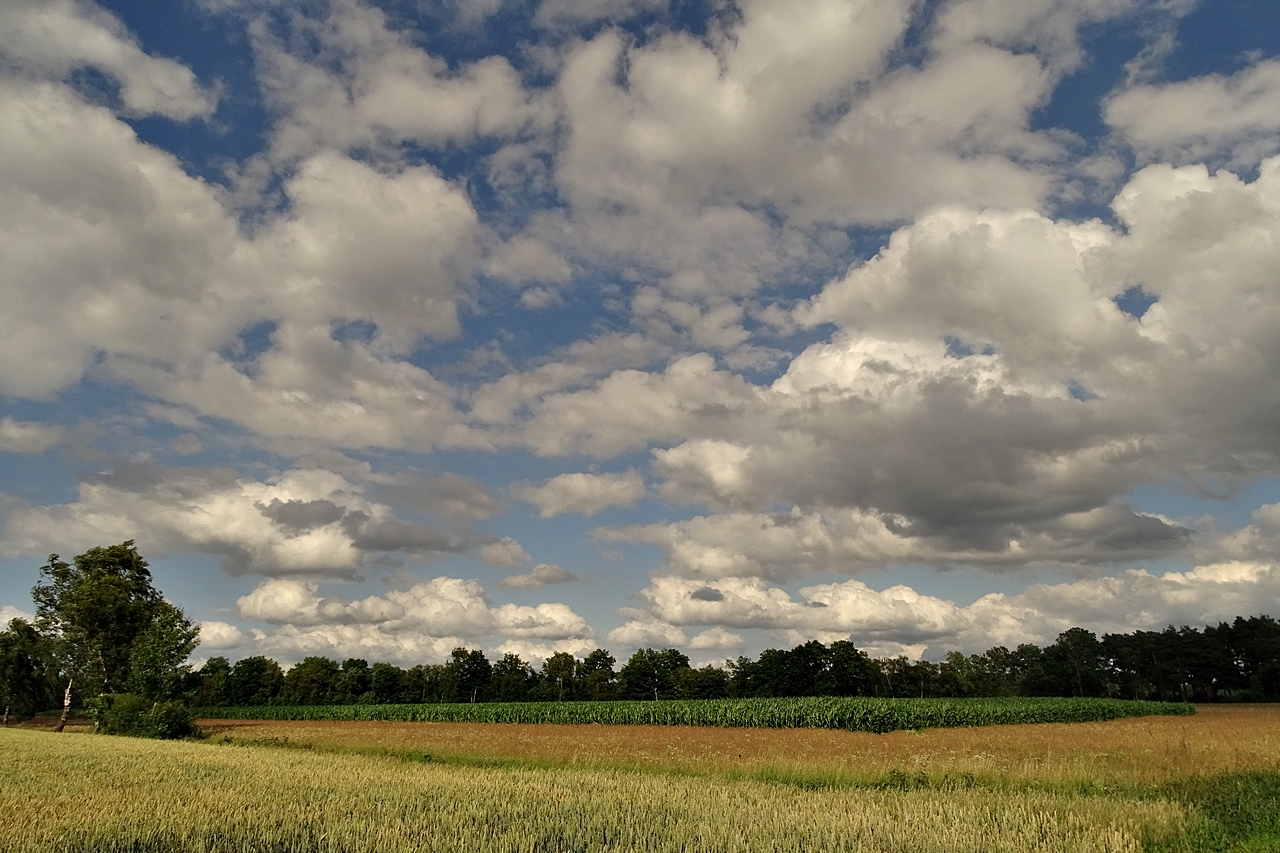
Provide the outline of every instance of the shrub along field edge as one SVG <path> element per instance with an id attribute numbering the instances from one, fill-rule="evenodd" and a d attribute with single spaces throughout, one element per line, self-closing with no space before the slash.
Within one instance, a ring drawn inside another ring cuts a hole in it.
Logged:
<path id="1" fill-rule="evenodd" d="M 777 728 L 825 728 L 882 733 L 898 730 L 1034 723 L 1089 722 L 1148 715 L 1193 715 L 1196 709 L 1191 704 L 1111 699 L 1073 698 L 888 699 L 860 697 L 801 697 L 701 700 L 347 705 L 224 707 L 194 709 L 199 718 L 246 720 L 443 722 L 547 724 L 666 725 Z"/>

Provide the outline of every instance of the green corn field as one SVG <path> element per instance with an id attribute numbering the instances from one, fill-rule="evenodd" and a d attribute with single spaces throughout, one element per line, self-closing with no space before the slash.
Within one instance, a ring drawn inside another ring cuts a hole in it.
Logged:
<path id="1" fill-rule="evenodd" d="M 1093 722 L 1134 716 L 1195 714 L 1190 704 L 1084 698 L 883 699 L 872 698 L 802 697 L 705 700 L 427 704 L 227 707 L 197 709 L 198 717 L 246 720 L 453 722 L 477 723 L 655 725 L 778 728 L 823 728 L 880 733 L 901 730 L 1032 723 Z"/>

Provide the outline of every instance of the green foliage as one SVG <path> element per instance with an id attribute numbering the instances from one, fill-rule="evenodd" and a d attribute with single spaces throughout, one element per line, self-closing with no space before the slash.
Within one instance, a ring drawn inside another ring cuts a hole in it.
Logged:
<path id="1" fill-rule="evenodd" d="M 1065 696 L 1097 696 L 1105 693 L 1103 666 L 1103 647 L 1094 633 L 1076 626 L 1060 634 L 1055 642 L 1043 651 L 1052 671 L 1058 674 L 1058 693 Z"/>
<path id="2" fill-rule="evenodd" d="M 226 677 L 227 703 L 234 705 L 261 705 L 275 701 L 283 689 L 285 674 L 277 662 L 264 656 L 252 656 L 236 662 Z"/>
<path id="3" fill-rule="evenodd" d="M 361 659 L 349 658 L 343 662 L 336 684 L 337 696 L 336 701 L 344 703 L 357 703 L 370 701 L 372 697 L 367 695 L 370 690 L 370 681 L 371 675 L 368 661 Z"/>
<path id="4" fill-rule="evenodd" d="M 229 682 L 231 670 L 231 665 L 227 658 L 218 656 L 209 659 L 195 675 L 196 689 L 193 702 L 202 707 L 234 704 L 230 699 Z M 263 702 L 248 702 L 244 704 L 259 704 L 270 700 L 268 696 Z"/>
<path id="5" fill-rule="evenodd" d="M 875 666 L 868 656 L 847 641 L 838 641 L 827 647 L 815 640 L 789 650 L 767 649 L 755 662 L 743 656 L 730 664 L 733 695 L 745 697 L 798 696 L 814 695 L 837 696 L 872 695 L 916 695 L 911 693 L 897 693 L 875 690 Z"/>
<path id="6" fill-rule="evenodd" d="M 528 700 L 538 682 L 538 676 L 531 666 L 517 655 L 508 652 L 492 668 L 491 696 L 498 702 L 516 702 Z"/>
<path id="7" fill-rule="evenodd" d="M 546 659 L 540 673 L 540 689 L 538 698 L 549 701 L 572 701 L 582 698 L 582 685 L 579 671 L 580 663 L 573 655 L 565 652 L 558 652 Z"/>
<path id="8" fill-rule="evenodd" d="M 615 699 L 617 688 L 616 675 L 613 668 L 616 662 L 615 658 L 604 649 L 595 649 L 586 656 L 579 666 L 579 670 L 584 698 L 597 701 Z"/>
<path id="9" fill-rule="evenodd" d="M 87 710 L 97 733 L 164 739 L 175 739 L 201 736 L 201 732 L 195 722 L 195 717 L 190 708 L 183 703 L 174 701 L 153 701 L 134 694 L 103 694 L 90 701 Z"/>
<path id="10" fill-rule="evenodd" d="M 383 704 L 395 702 L 405 701 L 404 697 L 407 692 L 407 673 L 395 665 L 383 662 L 378 662 L 373 665 L 370 672 L 370 691 L 374 702 Z"/>
<path id="11" fill-rule="evenodd" d="M 198 644 L 199 629 L 191 623 L 178 608 L 162 600 L 155 607 L 150 625 L 136 638 L 131 649 L 129 686 L 133 693 L 156 700 L 179 700 L 188 694 L 188 684 L 192 668 L 187 660 Z"/>
<path id="12" fill-rule="evenodd" d="M 696 670 L 686 667 L 675 670 L 672 677 L 674 697 L 681 699 L 717 699 L 729 697 L 729 675 L 726 671 L 709 666 Z"/>
<path id="13" fill-rule="evenodd" d="M 689 668 L 689 658 L 678 650 L 670 648 L 659 651 L 644 647 L 636 651 L 618 674 L 618 693 L 622 698 L 634 700 L 671 698 L 677 694 L 676 675 L 679 670 Z"/>
<path id="14" fill-rule="evenodd" d="M 94 548 L 75 558 L 74 564 L 67 564 L 54 553 L 40 570 L 43 581 L 35 586 L 32 593 L 37 609 L 37 627 L 45 634 L 54 638 L 55 650 L 64 668 L 80 684 L 80 689 L 90 695 L 122 690 L 129 680 L 132 646 L 150 624 L 152 612 L 161 599 L 154 589 L 147 565 L 130 542 L 108 548 Z"/>
<path id="15" fill-rule="evenodd" d="M 676 725 L 779 728 L 829 728 L 882 733 L 896 730 L 1023 723 L 1095 721 L 1156 714 L 1193 715 L 1195 706 L 1179 703 L 1139 702 L 1125 700 L 1052 698 L 948 699 L 881 699 L 861 697 L 805 697 L 801 698 L 588 702 L 467 703 L 448 704 L 242 707 L 198 710 L 199 715 L 235 719 L 514 723 Z"/>
<path id="16" fill-rule="evenodd" d="M 1224 623 L 1218 626 L 1216 633 L 1221 636 L 1232 658 L 1239 661 L 1239 686 L 1262 697 L 1280 698 L 1280 623 L 1267 615 L 1245 619 L 1238 616 L 1230 627 Z"/>
<path id="17" fill-rule="evenodd" d="M 180 610 L 166 601 L 152 585 L 147 562 L 140 556 L 131 540 L 116 546 L 92 548 L 68 564 L 54 553 L 40 570 L 42 580 L 32 590 L 37 612 L 36 628 L 51 641 L 53 654 L 65 677 L 74 680 L 77 691 L 86 696 L 134 690 L 154 699 L 168 699 L 180 692 L 186 677 L 185 660 L 197 644 L 198 631 Z"/>
<path id="18" fill-rule="evenodd" d="M 18 719 L 24 719 L 55 705 L 57 691 L 53 681 L 56 677 L 56 670 L 52 662 L 52 650 L 48 641 L 38 633 L 34 627 L 20 619 L 14 619 L 0 635 L 0 712 L 7 708 L 12 716 Z"/>
<path id="19" fill-rule="evenodd" d="M 465 702 L 484 702 L 488 700 L 491 680 L 493 675 L 492 666 L 482 651 L 459 647 L 452 650 L 450 662 L 445 665 L 447 679 L 452 682 L 453 696 L 445 701 Z"/>
<path id="20" fill-rule="evenodd" d="M 338 681 L 341 671 L 339 664 L 325 657 L 312 656 L 306 658 L 285 673 L 279 695 L 279 700 L 286 704 L 334 704 L 340 700 L 341 694 L 339 690 Z"/>

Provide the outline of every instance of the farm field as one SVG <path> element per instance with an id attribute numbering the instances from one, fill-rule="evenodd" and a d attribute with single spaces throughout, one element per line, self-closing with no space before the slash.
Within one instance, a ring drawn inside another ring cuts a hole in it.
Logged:
<path id="1" fill-rule="evenodd" d="M 947 728 L 877 734 L 821 729 L 731 729 L 703 727 L 305 721 L 201 720 L 201 725 L 212 738 L 240 744 L 401 756 L 462 764 L 520 764 L 601 769 L 629 769 L 795 781 L 813 785 L 874 783 L 892 774 L 937 781 L 971 776 L 995 783 L 1047 783 L 1073 787 L 1164 784 L 1174 780 L 1260 770 L 1280 771 L 1280 705 L 1201 705 L 1194 716 L 1146 716 L 1101 722 Z"/>
<path id="2" fill-rule="evenodd" d="M 205 721 L 211 737 L 202 742 L 160 742 L 25 729 L 0 730 L 0 836 L 15 853 L 103 851 L 440 851 L 814 851 L 1123 851 L 1280 850 L 1280 707 L 1205 707 L 1194 717 L 1142 717 L 1105 722 L 944 729 L 877 735 L 845 731 L 465 724 Z"/>
<path id="3" fill-rule="evenodd" d="M 261 706 L 203 709 L 203 715 L 256 720 L 335 720 L 464 723 L 654 725 L 767 728 L 826 728 L 883 733 L 898 730 L 1022 723 L 1081 722 L 1160 714 L 1191 715 L 1195 708 L 1187 704 L 1095 698 L 1046 698 L 1042 697 L 958 698 L 787 697 L 695 700 L 405 704 Z"/>

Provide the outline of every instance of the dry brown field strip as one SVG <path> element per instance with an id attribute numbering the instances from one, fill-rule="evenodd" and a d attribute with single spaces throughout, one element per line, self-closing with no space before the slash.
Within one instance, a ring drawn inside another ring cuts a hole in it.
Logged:
<path id="1" fill-rule="evenodd" d="M 727 729 L 694 727 L 365 722 L 273 722 L 202 720 L 202 725 L 214 737 L 240 742 L 342 751 L 382 752 L 445 759 L 526 762 L 550 765 L 721 774 L 858 783 L 896 773 L 934 778 L 971 776 L 1025 783 L 1154 785 L 1188 777 L 1221 775 L 1256 770 L 1280 770 L 1280 706 L 1202 705 L 1194 717 L 1151 716 L 1092 723 L 1043 724 L 907 731 L 879 734 L 818 729 Z"/>

